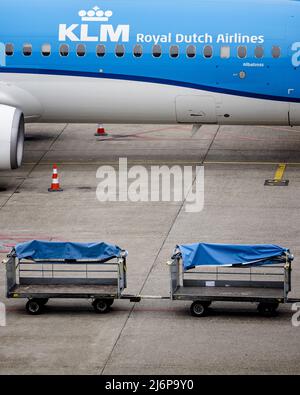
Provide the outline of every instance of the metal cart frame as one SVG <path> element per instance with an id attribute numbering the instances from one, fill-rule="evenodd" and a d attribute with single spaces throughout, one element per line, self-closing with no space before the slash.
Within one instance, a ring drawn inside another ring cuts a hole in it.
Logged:
<path id="1" fill-rule="evenodd" d="M 108 312 L 115 299 L 120 299 L 123 291 L 127 286 L 126 261 L 127 252 L 123 251 L 120 258 L 115 258 L 105 262 L 96 260 L 36 260 L 18 259 L 14 251 L 13 251 L 4 262 L 6 265 L 6 292 L 7 298 L 23 298 L 28 299 L 26 307 L 28 313 L 35 315 L 40 314 L 49 299 L 58 298 L 77 298 L 92 299 L 92 304 L 96 312 L 100 313 L 104 313 Z"/>
<path id="2" fill-rule="evenodd" d="M 175 255 L 169 264 L 170 268 L 170 296 L 171 300 L 185 300 L 192 301 L 191 310 L 191 315 L 199 317 L 204 316 L 208 312 L 208 308 L 212 302 L 219 301 L 242 302 L 247 302 L 258 303 L 258 311 L 264 314 L 274 314 L 281 303 L 287 303 L 292 301 L 288 299 L 288 295 L 291 290 L 291 265 L 292 257 L 287 254 L 285 264 L 277 263 L 276 259 L 272 265 L 250 266 L 242 266 L 242 265 L 230 267 L 221 266 L 215 267 L 203 266 L 184 272 L 182 262 L 180 255 Z"/>
<path id="3" fill-rule="evenodd" d="M 127 288 L 126 251 L 122 251 L 119 258 L 112 258 L 104 261 L 96 260 L 44 260 L 18 259 L 14 249 L 5 261 L 6 267 L 6 292 L 7 298 L 21 298 L 28 299 L 26 307 L 28 313 L 34 315 L 41 314 L 49 299 L 76 299 L 80 298 L 91 299 L 95 311 L 102 314 L 108 312 L 115 299 L 127 300 L 137 303 L 144 299 L 151 299 L 191 301 L 191 315 L 201 317 L 207 314 L 210 304 L 215 301 L 248 302 L 257 303 L 259 312 L 265 315 L 273 315 L 281 303 L 299 303 L 300 299 L 289 299 L 288 295 L 291 290 L 291 263 L 294 257 L 287 253 L 278 259 L 274 258 L 271 265 L 237 265 L 229 267 L 223 266 L 199 266 L 187 271 L 183 270 L 181 254 L 176 253 L 168 264 L 170 269 L 170 296 L 127 295 L 122 292 Z"/>

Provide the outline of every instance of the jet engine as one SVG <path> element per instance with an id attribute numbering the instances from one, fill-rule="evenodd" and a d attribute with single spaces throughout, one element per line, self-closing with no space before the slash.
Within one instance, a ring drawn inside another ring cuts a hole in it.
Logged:
<path id="1" fill-rule="evenodd" d="M 9 106 L 0 104 L 0 170 L 11 170 L 16 169 L 20 167 L 22 163 L 24 147 L 24 116 L 22 112 L 18 109 L 14 107 Z"/>

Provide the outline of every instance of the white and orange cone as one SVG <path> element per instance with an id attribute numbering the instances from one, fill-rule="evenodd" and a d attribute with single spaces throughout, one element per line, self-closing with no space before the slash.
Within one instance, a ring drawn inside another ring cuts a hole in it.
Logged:
<path id="1" fill-rule="evenodd" d="M 107 137 L 108 135 L 105 130 L 104 126 L 101 124 L 99 124 L 97 130 L 97 132 L 95 134 L 96 137 Z"/>
<path id="2" fill-rule="evenodd" d="M 51 186 L 48 190 L 50 192 L 61 192 L 64 190 L 60 188 L 60 186 L 58 174 L 58 168 L 56 164 L 54 164 L 53 167 L 52 181 Z"/>

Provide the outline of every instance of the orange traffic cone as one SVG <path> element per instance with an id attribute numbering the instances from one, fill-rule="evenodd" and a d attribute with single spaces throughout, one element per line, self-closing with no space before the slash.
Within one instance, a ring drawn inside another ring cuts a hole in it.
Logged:
<path id="1" fill-rule="evenodd" d="M 101 124 L 99 124 L 97 130 L 97 132 L 95 134 L 96 137 L 107 137 L 108 135 L 105 130 L 104 126 Z"/>
<path id="2" fill-rule="evenodd" d="M 61 192 L 64 190 L 60 188 L 60 186 L 58 174 L 58 168 L 56 164 L 54 164 L 53 167 L 52 182 L 51 187 L 47 190 L 50 192 Z"/>

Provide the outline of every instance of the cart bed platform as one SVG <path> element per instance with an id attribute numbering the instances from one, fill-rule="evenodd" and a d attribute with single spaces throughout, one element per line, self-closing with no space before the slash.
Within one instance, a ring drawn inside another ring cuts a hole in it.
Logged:
<path id="1" fill-rule="evenodd" d="M 85 298 L 96 297 L 96 296 L 117 298 L 118 294 L 118 286 L 110 285 L 94 285 L 84 284 L 80 285 L 66 284 L 36 284 L 34 285 L 18 285 L 9 291 L 11 296 L 16 295 L 20 298 L 28 298 L 28 295 L 33 298 L 42 297 L 44 294 L 51 298 L 65 298 L 63 297 Z"/>
<path id="2" fill-rule="evenodd" d="M 247 301 L 251 302 L 256 301 L 272 301 L 270 300 L 283 301 L 284 299 L 284 294 L 283 289 L 276 288 L 240 287 L 193 287 L 188 287 L 181 286 L 177 290 L 173 292 L 173 299 L 176 300 L 199 300 L 220 301 L 229 301 L 234 299 L 236 301 Z"/>

